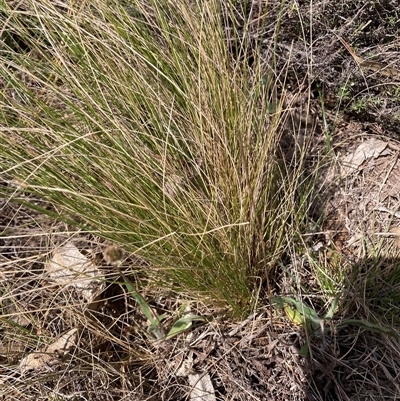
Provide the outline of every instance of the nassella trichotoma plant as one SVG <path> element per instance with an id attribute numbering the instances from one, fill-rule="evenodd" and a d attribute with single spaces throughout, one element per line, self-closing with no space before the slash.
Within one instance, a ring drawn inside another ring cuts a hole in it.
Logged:
<path id="1" fill-rule="evenodd" d="M 3 4 L 0 16 L 1 35 L 5 42 L 0 55 L 1 93 L 0 161 L 3 180 L 12 183 L 2 191 L 39 209 L 41 204 L 26 196 L 31 194 L 52 204 L 55 208 L 46 211 L 122 245 L 145 260 L 144 273 L 158 284 L 210 298 L 217 304 L 227 305 L 239 316 L 252 305 L 260 280 L 285 249 L 289 227 L 295 219 L 296 172 L 289 175 L 283 163 L 278 160 L 282 105 L 273 93 L 273 74 L 263 73 L 256 48 L 256 60 L 251 70 L 229 52 L 220 1 L 132 1 L 127 8 L 117 1 L 97 1 L 68 6 L 47 0 L 26 0 L 15 10 Z"/>

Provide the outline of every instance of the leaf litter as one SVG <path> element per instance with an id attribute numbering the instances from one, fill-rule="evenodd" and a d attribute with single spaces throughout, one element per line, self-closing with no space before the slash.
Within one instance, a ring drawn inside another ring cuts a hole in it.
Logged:
<path id="1" fill-rule="evenodd" d="M 45 388 L 52 388 L 54 393 L 67 399 L 77 393 L 91 400 L 128 399 L 134 400 L 149 399 L 183 399 L 188 396 L 187 383 L 174 376 L 182 356 L 194 352 L 193 373 L 211 378 L 214 392 L 220 399 L 241 400 L 254 399 L 267 400 L 398 399 L 399 343 L 381 336 L 370 336 L 371 323 L 353 330 L 351 320 L 310 342 L 309 351 L 313 353 L 313 359 L 303 358 L 298 352 L 309 342 L 301 326 L 305 321 L 296 314 L 312 307 L 310 300 L 299 299 L 279 316 L 266 309 L 238 324 L 221 321 L 194 328 L 192 338 L 185 331 L 154 349 L 154 340 L 150 344 L 139 334 L 149 326 L 137 297 L 135 306 L 130 303 L 135 292 L 121 290 L 120 285 L 113 283 L 114 275 L 108 277 L 98 272 L 99 281 L 106 284 L 102 291 L 102 305 L 88 317 L 85 310 L 96 292 L 85 286 L 96 281 L 93 266 L 71 247 L 65 252 L 71 263 L 58 277 L 57 271 L 64 262 L 55 264 L 53 273 L 45 275 L 41 258 L 22 263 L 27 258 L 54 250 L 42 244 L 36 228 L 31 234 L 36 249 L 21 239 L 2 238 L 2 284 L 14 305 L 1 304 L 6 316 L 3 321 L 0 353 L 2 390 L 10 400 L 32 399 L 28 393 L 41 394 Z M 346 154 L 348 158 L 338 160 L 346 173 L 334 172 L 329 192 L 320 192 L 330 196 L 324 213 L 326 236 L 324 245 L 317 250 L 322 256 L 331 245 L 340 250 L 358 266 L 361 275 L 367 275 L 370 252 L 381 239 L 375 235 L 379 232 L 390 232 L 390 226 L 399 224 L 398 207 L 400 188 L 400 171 L 397 142 L 387 139 L 399 133 L 395 99 L 384 98 L 385 102 L 379 111 L 369 104 L 364 115 L 350 114 L 350 120 L 338 125 L 332 134 L 335 154 Z M 378 13 L 374 6 L 364 7 L 354 3 L 335 3 L 335 8 L 329 3 L 313 4 L 313 11 L 299 8 L 297 12 L 303 19 L 300 25 L 294 10 L 289 10 L 282 21 L 282 42 L 277 46 L 288 51 L 277 55 L 286 63 L 292 62 L 296 73 L 294 81 L 310 66 L 305 59 L 311 55 L 304 48 L 297 26 L 305 26 L 312 13 L 314 21 L 312 58 L 321 61 L 307 77 L 312 81 L 317 75 L 326 93 L 332 91 L 337 94 L 349 78 L 349 70 L 341 67 L 346 63 L 337 42 L 327 40 L 326 23 L 340 15 L 347 21 L 350 13 L 354 24 L 373 20 L 370 27 L 364 23 L 358 33 L 345 23 L 340 27 L 349 33 L 345 37 L 380 46 L 381 36 L 375 35 Z M 47 349 L 36 339 L 45 331 L 48 344 L 55 344 L 79 324 L 84 325 L 80 342 L 68 349 L 68 367 L 47 362 L 38 362 L 60 376 L 50 381 L 37 370 L 26 369 L 25 374 L 36 380 L 37 386 L 19 382 L 15 366 L 34 350 Z M 178 308 L 169 296 L 134 286 L 135 290 L 152 310 L 173 311 Z M 384 88 L 375 76 L 364 76 L 361 72 L 351 85 L 353 103 L 345 104 L 349 110 L 360 95 L 374 86 Z M 7 206 L 15 208 L 11 215 L 3 211 L 1 227 L 14 227 L 14 234 L 21 234 L 21 221 L 35 214 L 12 205 Z M 34 334 L 28 343 L 10 338 L 7 317 L 25 316 L 29 319 L 15 323 Z M 384 263 L 376 276 L 388 282 L 385 291 L 390 291 L 390 275 L 396 268 Z M 363 309 L 365 300 L 349 285 L 356 308 Z M 284 288 L 278 294 L 289 297 L 293 291 L 290 286 L 284 287 L 283 279 L 276 284 Z M 92 241 L 81 237 L 79 249 L 92 250 Z M 300 272 L 308 283 L 312 281 L 305 265 Z M 359 57 L 354 59 L 363 67 L 375 67 Z M 197 316 L 207 315 L 207 309 L 198 306 Z M 113 383 L 105 394 L 100 391 L 104 383 Z M 73 265 L 78 262 L 88 267 L 87 273 Z M 386 25 L 388 36 L 396 34 Z M 87 379 L 81 375 L 81 371 L 90 372 Z M 312 308 L 317 316 L 323 316 L 317 308 Z M 293 321 L 301 322 L 299 328 L 293 327 Z M 48 222 L 48 233 L 52 232 L 52 222 Z M 290 59 L 292 52 L 298 56 L 295 61 Z M 107 268 L 115 263 L 102 261 Z M 385 295 L 377 293 L 376 298 L 383 300 Z M 311 393 L 309 382 L 316 384 Z M 321 140 L 316 138 L 317 152 Z M 389 305 L 388 310 L 395 309 L 397 305 Z M 67 235 L 61 241 L 71 240 Z"/>
<path id="2" fill-rule="evenodd" d="M 116 266 L 103 258 L 104 250 L 111 245 L 78 233 L 70 235 L 61 233 L 52 235 L 50 243 L 37 246 L 37 256 L 28 267 L 21 258 L 10 259 L 3 249 L 2 257 L 9 265 L 2 270 L 8 278 L 8 293 L 12 292 L 19 307 L 31 316 L 23 338 L 29 333 L 30 343 L 16 341 L 12 350 L 15 326 L 8 327 L 2 319 L 1 376 L 0 394 L 23 401 L 45 388 L 49 388 L 48 395 L 67 397 L 81 390 L 89 400 L 128 399 L 138 401 L 146 393 L 146 399 L 158 400 L 161 392 L 166 399 L 187 399 L 199 401 L 213 401 L 225 394 L 232 394 L 234 399 L 242 399 L 241 391 L 260 399 L 268 391 L 273 399 L 279 399 L 293 387 L 293 370 L 301 380 L 296 386 L 296 392 L 301 393 L 306 379 L 302 370 L 303 362 L 291 351 L 301 337 L 301 333 L 294 339 L 287 337 L 280 317 L 274 325 L 266 312 L 256 314 L 236 325 L 216 318 L 213 322 L 207 307 L 184 300 L 179 301 L 167 294 L 142 286 L 131 273 L 133 265 L 144 262 L 128 256 Z M 151 325 L 149 317 L 165 330 L 162 338 L 145 335 Z M 20 216 L 33 216 L 31 223 L 26 224 L 27 230 L 39 216 L 19 208 Z M 106 379 L 113 384 L 105 390 L 102 384 Z M 268 385 L 268 379 L 282 383 L 275 386 Z M 52 221 L 48 220 L 48 227 L 42 226 L 43 230 L 51 230 Z M 31 239 L 38 231 L 33 224 Z M 93 300 L 98 304 L 96 308 L 89 307 Z M 11 220 L 8 228 L 21 219 Z M 17 233 L 19 229 L 17 223 L 12 230 Z M 254 387 L 254 377 L 261 381 Z"/>

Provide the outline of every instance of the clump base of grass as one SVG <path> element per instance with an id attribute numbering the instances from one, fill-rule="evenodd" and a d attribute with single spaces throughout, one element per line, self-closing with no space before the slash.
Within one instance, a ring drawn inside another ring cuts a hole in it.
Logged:
<path id="1" fill-rule="evenodd" d="M 2 17 L 6 32 L 24 43 L 26 50 L 22 51 L 12 40 L 1 55 L 1 73 L 7 82 L 1 96 L 2 114 L 1 140 L 6 144 L 1 153 L 4 177 L 11 178 L 21 186 L 14 193 L 34 194 L 51 203 L 56 209 L 55 216 L 111 240 L 144 259 L 148 265 L 147 273 L 157 285 L 170 286 L 228 305 L 237 316 L 251 309 L 256 297 L 255 289 L 285 251 L 286 244 L 295 234 L 293 223 L 301 213 L 295 212 L 297 181 L 302 179 L 298 172 L 288 170 L 281 159 L 280 142 L 282 127 L 283 103 L 277 98 L 273 72 L 264 71 L 259 56 L 250 69 L 230 52 L 222 18 L 235 10 L 215 2 L 134 2 L 127 8 L 117 1 L 103 2 L 58 8 L 49 1 L 39 2 L 31 0 L 22 9 L 7 9 Z M 34 201 L 29 206 L 40 208 Z"/>

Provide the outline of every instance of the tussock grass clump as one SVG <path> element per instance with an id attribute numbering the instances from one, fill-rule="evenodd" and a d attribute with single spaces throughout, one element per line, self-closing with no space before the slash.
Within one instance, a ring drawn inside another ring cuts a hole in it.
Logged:
<path id="1" fill-rule="evenodd" d="M 1 34 L 5 44 L 0 52 L 0 74 L 3 78 L 0 100 L 1 126 L 0 131 L 2 176 L 20 186 L 7 186 L 13 195 L 32 193 L 53 204 L 58 217 L 108 238 L 140 256 L 147 262 L 146 273 L 155 282 L 212 298 L 215 302 L 230 306 L 236 314 L 241 314 L 252 304 L 258 283 L 283 253 L 290 225 L 295 224 L 297 211 L 294 206 L 297 172 L 288 173 L 279 157 L 282 105 L 277 98 L 273 74 L 262 70 L 257 47 L 250 50 L 255 61 L 250 69 L 230 51 L 223 20 L 234 8 L 222 9 L 219 1 L 132 1 L 126 7 L 119 1 L 97 1 L 68 6 L 50 1 L 26 0 L 15 9 L 3 5 L 0 16 Z M 247 42 L 239 40 L 233 30 L 233 40 L 245 48 Z"/>

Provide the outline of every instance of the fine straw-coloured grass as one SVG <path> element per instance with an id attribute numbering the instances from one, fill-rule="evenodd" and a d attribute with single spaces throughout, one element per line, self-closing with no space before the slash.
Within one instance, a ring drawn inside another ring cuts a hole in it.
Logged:
<path id="1" fill-rule="evenodd" d="M 311 86 L 301 93 L 301 73 L 278 45 L 280 21 L 293 6 L 282 1 L 281 8 L 272 10 L 262 2 L 170 0 L 100 0 L 65 3 L 51 0 L 0 1 L 0 200 L 1 208 L 0 313 L 2 334 L 0 344 L 0 393 L 16 399 L 70 399 L 73 393 L 89 399 L 190 399 L 188 382 L 176 373 L 180 355 L 198 347 L 195 369 L 211 375 L 218 398 L 256 399 L 266 386 L 294 399 L 309 385 L 321 399 L 345 399 L 358 393 L 378 399 L 399 393 L 396 383 L 398 348 L 398 289 L 397 249 L 392 259 L 381 254 L 383 247 L 366 243 L 362 262 L 356 265 L 329 242 L 321 250 L 315 228 L 323 235 L 323 193 L 319 202 L 312 203 L 316 190 L 325 187 L 317 176 L 324 150 L 333 151 L 328 133 L 328 118 L 324 117 L 325 145 L 312 146 L 311 156 L 307 152 L 314 133 L 321 134 L 321 120 L 313 122 L 305 103 L 311 104 Z M 101 296 L 89 308 L 77 292 L 50 280 L 46 262 L 65 244 L 74 243 L 98 266 Z M 22 361 L 27 355 L 40 353 L 71 329 L 79 329 L 79 339 L 67 355 L 54 355 L 58 365 L 24 371 Z M 210 342 L 191 342 L 215 333 L 235 346 L 229 350 L 216 341 L 210 353 Z M 225 311 L 246 319 L 229 331 Z M 286 360 L 279 375 L 265 377 L 275 360 Z M 284 339 L 266 355 L 261 352 L 267 338 Z M 117 263 L 105 257 L 107 248 L 121 255 Z M 174 325 L 183 319 L 192 324 L 190 337 L 181 334 L 189 325 Z M 217 318 L 201 331 L 208 315 Z M 254 389 L 254 377 L 261 377 Z"/>
<path id="2" fill-rule="evenodd" d="M 146 263 L 145 273 L 155 283 L 201 296 L 223 306 L 228 305 L 235 314 L 240 315 L 253 305 L 259 285 L 284 252 L 287 241 L 296 236 L 296 224 L 301 221 L 307 201 L 300 196 L 300 207 L 295 204 L 300 180 L 305 180 L 294 166 L 289 172 L 281 157 L 280 140 L 285 113 L 282 102 L 277 98 L 273 68 L 261 68 L 258 46 L 240 42 L 234 29 L 230 33 L 237 49 L 231 52 L 223 21 L 224 16 L 234 18 L 233 3 L 222 10 L 220 1 L 131 1 L 127 7 L 120 2 L 99 0 L 69 6 L 46 0 L 26 0 L 15 9 L 3 4 L 0 15 L 1 37 L 5 40 L 0 55 L 0 74 L 3 80 L 0 95 L 0 161 L 3 180 L 11 181 L 6 190 L 9 196 L 27 201 L 26 194 L 33 193 L 54 206 L 48 213 L 109 239 L 140 256 Z M 248 68 L 245 55 L 250 52 L 256 57 L 252 67 Z"/>

